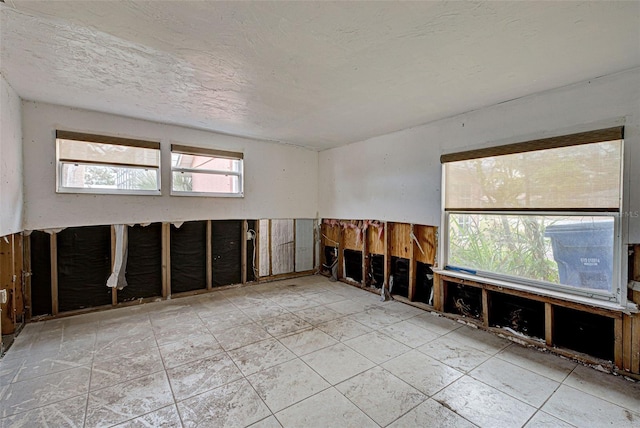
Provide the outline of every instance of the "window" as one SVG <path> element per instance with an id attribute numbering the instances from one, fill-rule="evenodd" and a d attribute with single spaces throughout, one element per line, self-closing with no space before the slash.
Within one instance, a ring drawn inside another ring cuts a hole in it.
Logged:
<path id="1" fill-rule="evenodd" d="M 509 281 L 617 302 L 623 298 L 620 289 L 620 254 L 619 223 L 621 215 L 622 127 L 605 130 L 442 156 L 443 167 L 446 244 L 444 254 L 448 268 Z"/>
<path id="2" fill-rule="evenodd" d="M 172 145 L 171 163 L 172 167 L 172 195 L 243 197 L 243 154 L 241 153 L 218 150 Z"/>
<path id="3" fill-rule="evenodd" d="M 62 193 L 134 194 L 160 194 L 160 143 L 62 131 L 56 131 L 57 184 L 57 192 Z"/>

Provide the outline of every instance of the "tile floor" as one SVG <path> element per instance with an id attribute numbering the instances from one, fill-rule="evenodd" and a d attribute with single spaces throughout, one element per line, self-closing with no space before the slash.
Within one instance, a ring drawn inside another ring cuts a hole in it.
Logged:
<path id="1" fill-rule="evenodd" d="M 640 427 L 640 385 L 540 351 L 525 348 L 484 332 L 395 301 L 381 302 L 376 295 L 317 276 L 214 292 L 208 294 L 27 325 L 0 364 L 0 427 L 305 427 L 572 427 Z"/>

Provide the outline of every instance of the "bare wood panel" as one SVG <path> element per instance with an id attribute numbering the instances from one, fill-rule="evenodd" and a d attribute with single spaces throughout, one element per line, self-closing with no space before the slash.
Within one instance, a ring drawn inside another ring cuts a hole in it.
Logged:
<path id="1" fill-rule="evenodd" d="M 23 279 L 24 301 L 29 303 L 25 307 L 25 319 L 28 320 L 32 317 L 31 293 L 31 256 L 25 256 L 24 255 L 31 255 L 31 241 L 29 236 L 24 236 L 23 239 L 23 272 L 22 277 Z"/>
<path id="2" fill-rule="evenodd" d="M 406 223 L 392 223 L 392 225 L 390 236 L 390 255 L 394 257 L 410 258 L 412 241 L 411 236 L 411 225 Z"/>
<path id="3" fill-rule="evenodd" d="M 12 334 L 15 330 L 15 325 L 13 319 L 14 305 L 14 285 L 12 281 L 13 271 L 13 261 L 12 248 L 13 236 L 0 237 L 0 289 L 6 290 L 7 296 L 7 302 L 1 305 L 2 312 L 1 313 L 2 334 Z"/>
<path id="4" fill-rule="evenodd" d="M 436 234 L 437 228 L 434 226 L 416 225 L 414 229 L 414 233 L 420 244 L 422 251 L 418 248 L 415 254 L 416 261 L 432 265 L 434 265 L 437 251 L 437 239 Z M 424 254 L 421 252 L 424 251 Z"/>
<path id="5" fill-rule="evenodd" d="M 622 368 L 627 371 L 631 371 L 632 339 L 632 319 L 630 315 L 623 315 L 622 323 L 623 323 L 622 330 L 623 328 L 622 337 L 623 354 L 622 357 Z"/>
<path id="6" fill-rule="evenodd" d="M 623 367 L 623 322 L 621 318 L 616 318 L 614 321 L 614 363 L 616 367 L 621 368 Z"/>
<path id="7" fill-rule="evenodd" d="M 444 312 L 444 303 L 446 299 L 446 288 L 444 284 L 444 281 L 440 274 L 434 273 L 433 285 L 434 289 L 434 300 L 433 302 L 435 311 Z"/>
<path id="8" fill-rule="evenodd" d="M 408 291 L 408 296 L 409 301 L 413 301 L 415 297 L 416 287 L 416 273 L 417 267 L 415 257 L 415 253 L 419 251 L 416 247 L 415 240 L 411 239 L 409 251 L 409 268 Z M 415 227 L 412 223 L 410 226 L 410 232 L 413 234 Z"/>
<path id="9" fill-rule="evenodd" d="M 338 240 L 337 238 L 338 246 L 338 261 L 337 274 L 337 278 L 340 279 L 344 278 L 344 235 L 342 227 L 336 227 L 338 232 Z"/>
<path id="10" fill-rule="evenodd" d="M 340 236 L 340 229 L 341 229 L 339 225 L 331 225 L 322 223 L 321 227 L 322 235 L 321 239 L 321 243 L 326 246 L 335 247 L 337 242 L 339 242 Z"/>
<path id="11" fill-rule="evenodd" d="M 367 227 L 367 245 L 369 254 L 384 255 L 385 251 L 384 238 L 384 234 L 386 234 L 386 230 L 383 230 L 382 236 L 380 236 L 380 229 L 372 226 Z"/>
<path id="12" fill-rule="evenodd" d="M 393 233 L 394 224 L 390 222 L 385 222 L 384 245 L 385 250 L 384 253 L 384 273 L 383 286 L 388 292 L 389 288 L 389 282 L 391 267 L 391 249 L 392 241 L 391 237 Z"/>
<path id="13" fill-rule="evenodd" d="M 483 288 L 481 298 L 482 296 L 482 322 L 484 327 L 489 327 L 490 300 L 489 302 L 490 297 L 488 292 L 487 289 Z"/>
<path id="14" fill-rule="evenodd" d="M 547 346 L 553 346 L 553 329 L 554 317 L 553 306 L 549 303 L 545 301 L 545 341 Z"/>
<path id="15" fill-rule="evenodd" d="M 632 314 L 631 348 L 631 352 L 630 371 L 633 373 L 640 374 L 640 314 Z"/>
<path id="16" fill-rule="evenodd" d="M 365 230 L 362 235 L 362 261 L 363 259 L 362 268 L 362 287 L 368 287 L 370 282 L 369 279 L 369 273 L 371 260 L 370 259 L 368 246 L 367 231 Z"/>
<path id="17" fill-rule="evenodd" d="M 362 251 L 362 233 L 354 228 L 345 227 L 342 232 L 344 245 L 343 245 L 342 249 L 348 249 L 358 251 Z"/>

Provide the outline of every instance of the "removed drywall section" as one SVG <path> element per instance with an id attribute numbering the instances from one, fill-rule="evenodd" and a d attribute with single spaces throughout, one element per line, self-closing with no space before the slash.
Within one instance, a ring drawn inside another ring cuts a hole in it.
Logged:
<path id="1" fill-rule="evenodd" d="M 295 271 L 298 272 L 311 271 L 314 267 L 314 219 L 295 219 Z"/>
<path id="2" fill-rule="evenodd" d="M 21 99 L 4 78 L 0 74 L 0 236 L 21 232 L 23 228 L 23 163 Z"/>
<path id="3" fill-rule="evenodd" d="M 90 227 L 77 227 L 67 228 L 56 234 L 57 244 L 58 294 L 59 311 L 62 312 L 112 304 L 112 289 L 106 286 L 107 280 L 111 273 L 111 226 L 92 226 Z"/>
<path id="4" fill-rule="evenodd" d="M 126 269 L 126 278 L 128 285 L 124 288 L 117 291 L 118 302 L 123 302 L 145 298 L 161 296 L 162 292 L 162 223 L 154 223 L 146 226 L 136 225 L 128 227 L 128 247 Z"/>
<path id="5" fill-rule="evenodd" d="M 272 275 L 284 274 L 294 272 L 295 262 L 294 258 L 295 254 L 294 220 L 290 219 L 275 219 L 271 221 L 271 258 Z"/>
<path id="6" fill-rule="evenodd" d="M 211 222 L 211 239 L 212 283 L 213 287 L 242 283 L 242 238 L 243 221 L 239 220 L 219 220 Z"/>
<path id="7" fill-rule="evenodd" d="M 193 221 L 182 223 L 178 229 L 175 224 L 171 224 L 170 241 L 171 281 L 171 294 L 202 289 L 206 289 L 207 285 L 207 264 L 206 260 L 207 252 L 207 221 Z"/>
<path id="8" fill-rule="evenodd" d="M 33 230 L 67 226 L 105 224 L 133 224 L 169 221 L 190 221 L 203 219 L 222 220 L 233 218 L 315 218 L 317 211 L 317 152 L 293 146 L 229 136 L 198 130 L 36 102 L 23 102 L 24 146 L 24 163 L 29 166 L 24 173 L 24 195 L 27 208 L 24 221 L 25 229 Z M 162 196 L 59 194 L 55 192 L 56 175 L 54 134 L 56 129 L 141 139 L 161 142 L 161 172 Z M 171 196 L 169 191 L 171 182 L 170 147 L 172 143 L 244 153 L 244 198 L 233 198 Z"/>
<path id="9" fill-rule="evenodd" d="M 258 238 L 259 242 L 259 276 L 262 277 L 271 276 L 270 239 L 270 220 L 261 219 L 263 220 L 259 220 L 259 234 Z"/>

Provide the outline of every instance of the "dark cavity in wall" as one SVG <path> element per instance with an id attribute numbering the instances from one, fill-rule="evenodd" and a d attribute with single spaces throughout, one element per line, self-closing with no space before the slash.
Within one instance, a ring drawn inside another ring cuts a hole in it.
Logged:
<path id="1" fill-rule="evenodd" d="M 212 230 L 211 236 L 212 246 L 212 284 L 214 287 L 241 283 L 242 238 L 242 221 L 238 220 L 220 220 L 211 222 Z"/>
<path id="2" fill-rule="evenodd" d="M 430 265 L 420 262 L 416 262 L 416 288 L 414 298 L 417 301 L 429 304 L 433 304 L 431 298 L 433 287 L 433 272 Z"/>
<path id="3" fill-rule="evenodd" d="M 247 240 L 246 255 L 246 277 L 247 281 L 255 281 L 258 279 L 257 268 L 255 261 L 257 256 L 256 251 L 258 251 L 256 245 L 255 235 L 254 238 L 255 239 Z M 257 225 L 257 220 L 247 220 L 247 230 L 255 232 Z"/>
<path id="4" fill-rule="evenodd" d="M 362 252 L 360 251 L 345 249 L 344 252 L 344 261 L 345 267 L 344 276 L 353 280 L 359 283 L 363 282 L 362 281 Z"/>
<path id="5" fill-rule="evenodd" d="M 60 312 L 61 312 L 112 304 L 112 289 L 106 286 L 106 282 L 111 272 L 111 226 L 90 226 L 88 227 L 76 227 L 66 228 L 57 234 L 58 299 Z"/>
<path id="6" fill-rule="evenodd" d="M 51 264 L 50 235 L 44 232 L 38 231 L 33 231 L 30 235 L 30 248 L 31 270 L 32 274 L 31 279 L 31 312 L 32 316 L 47 315 L 52 313 L 51 282 Z"/>
<path id="7" fill-rule="evenodd" d="M 202 289 L 206 289 L 206 221 L 193 221 L 189 222 L 184 222 L 179 229 L 175 225 L 171 225 L 170 238 L 171 276 L 171 293 L 177 293 Z"/>
<path id="8" fill-rule="evenodd" d="M 489 312 L 490 316 L 489 322 L 491 326 L 506 327 L 531 337 L 544 338 L 545 336 L 544 303 L 532 300 L 500 293 L 492 293 L 490 302 L 491 308 Z"/>
<path id="9" fill-rule="evenodd" d="M 480 319 L 482 312 L 482 305 L 481 290 L 477 288 L 464 286 L 464 285 L 452 283 L 448 283 L 447 287 L 447 292 L 445 306 L 445 312 L 455 313 L 476 319 Z"/>
<path id="10" fill-rule="evenodd" d="M 553 336 L 555 345 L 591 355 L 603 359 L 612 361 L 614 357 L 614 319 L 600 315 L 575 310 L 556 306 L 554 309 L 554 325 Z"/>
<path id="11" fill-rule="evenodd" d="M 393 281 L 392 294 L 399 295 L 404 297 L 408 297 L 409 277 L 409 260 L 405 258 L 392 257 L 391 262 L 391 271 L 390 273 L 393 277 Z"/>
<path id="12" fill-rule="evenodd" d="M 384 256 L 376 254 L 370 254 L 370 265 L 369 278 L 371 287 L 380 288 L 384 285 Z"/>
<path id="13" fill-rule="evenodd" d="M 128 227 L 128 254 L 126 268 L 126 274 L 127 286 L 117 292 L 118 302 L 124 302 L 144 298 L 161 296 L 162 292 L 162 223 L 154 223 L 145 227 L 138 225 Z"/>

